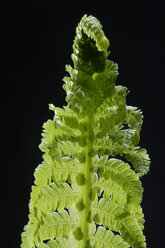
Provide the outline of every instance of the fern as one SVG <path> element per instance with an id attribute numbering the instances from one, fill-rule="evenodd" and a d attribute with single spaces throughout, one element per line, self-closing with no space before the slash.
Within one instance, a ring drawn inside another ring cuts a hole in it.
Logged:
<path id="1" fill-rule="evenodd" d="M 50 108 L 55 114 L 53 120 L 48 120 L 44 125 L 43 137 L 40 148 L 44 153 L 42 163 L 36 169 L 34 174 L 35 180 L 31 195 L 29 207 L 30 211 L 28 224 L 26 225 L 22 234 L 22 248 L 75 248 L 110 248 L 145 248 L 146 244 L 143 232 L 144 226 L 144 218 L 141 206 L 143 188 L 139 178 L 148 172 L 150 164 L 150 159 L 145 149 L 138 146 L 142 122 L 142 112 L 135 107 L 126 105 L 127 88 L 120 85 L 114 85 L 118 75 L 118 66 L 112 61 L 107 59 L 109 54 L 108 50 L 109 42 L 103 33 L 101 24 L 95 17 L 84 15 L 76 29 L 76 36 L 74 41 L 72 59 L 75 67 L 66 66 L 66 71 L 70 74 L 64 78 L 64 87 L 66 94 L 67 105 L 60 109 L 50 104 Z"/>

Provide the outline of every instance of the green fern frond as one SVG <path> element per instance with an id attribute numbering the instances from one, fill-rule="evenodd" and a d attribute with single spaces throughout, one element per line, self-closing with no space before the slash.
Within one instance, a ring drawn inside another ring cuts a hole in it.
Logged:
<path id="1" fill-rule="evenodd" d="M 108 230 L 107 232 L 105 227 L 99 226 L 96 232 L 90 239 L 91 239 L 91 243 L 92 247 L 103 248 L 101 247 L 108 248 L 128 248 L 129 246 L 128 244 L 124 242 L 122 238 L 118 235 L 114 235 L 112 231 Z"/>
<path id="2" fill-rule="evenodd" d="M 145 238 L 142 232 L 142 229 L 138 222 L 138 220 L 134 214 L 130 214 L 127 209 L 123 207 L 119 207 L 118 204 L 111 202 L 107 199 L 103 197 L 98 203 L 97 198 L 93 203 L 91 207 L 91 220 L 95 219 L 96 224 L 101 225 L 108 228 L 113 231 L 120 232 L 121 235 L 124 240 L 128 244 L 133 247 L 138 248 L 146 247 Z"/>
<path id="3" fill-rule="evenodd" d="M 149 171 L 150 160 L 146 150 L 138 146 L 143 119 L 142 111 L 134 107 L 126 105 L 126 97 L 129 92 L 125 86 L 115 85 L 118 74 L 118 68 L 117 64 L 108 59 L 109 51 L 108 52 L 109 42 L 103 32 L 101 24 L 95 17 L 84 15 L 76 29 L 76 36 L 74 41 L 72 58 L 74 66 L 67 65 L 66 70 L 69 75 L 63 78 L 64 83 L 63 87 L 66 92 L 67 105 L 62 108 L 55 107 L 52 103 L 48 106 L 54 113 L 54 118 L 44 123 L 40 148 L 43 153 L 43 162 L 36 168 L 29 206 L 29 221 L 22 234 L 22 248 L 110 248 L 146 248 L 146 243 L 143 232 L 144 226 L 144 217 L 141 206 L 143 194 L 143 188 L 139 178 Z M 123 156 L 127 162 L 123 161 Z"/>
<path id="4" fill-rule="evenodd" d="M 104 197 L 109 198 L 111 195 L 111 201 L 115 201 L 119 204 L 129 206 L 130 203 L 132 205 L 131 206 L 140 204 L 142 200 L 142 195 L 143 189 L 139 180 L 139 176 L 132 170 L 131 170 L 129 165 L 120 160 L 112 158 L 108 160 L 108 156 L 104 156 L 100 158 L 97 155 L 96 157 L 93 164 L 93 172 L 96 172 L 95 176 L 93 180 L 93 185 L 100 190 L 101 194 L 104 190 Z"/>
<path id="5" fill-rule="evenodd" d="M 131 162 L 136 172 L 141 176 L 142 176 L 148 173 L 150 165 L 150 159 L 148 154 L 147 153 L 146 149 L 142 148 L 143 149 L 139 149 L 139 147 L 133 147 L 132 149 L 125 154 L 125 156 L 127 159 L 127 160 Z"/>

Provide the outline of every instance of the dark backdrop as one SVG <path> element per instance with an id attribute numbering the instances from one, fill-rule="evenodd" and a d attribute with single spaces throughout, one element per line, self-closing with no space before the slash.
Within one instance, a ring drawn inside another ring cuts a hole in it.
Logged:
<path id="1" fill-rule="evenodd" d="M 34 179 L 33 174 L 35 168 L 42 160 L 42 154 L 38 148 L 41 138 L 42 125 L 48 118 L 52 118 L 53 114 L 48 109 L 48 104 L 52 103 L 57 106 L 62 107 L 65 103 L 65 93 L 62 87 L 62 78 L 66 75 L 65 64 L 72 63 L 70 56 L 72 52 L 72 45 L 75 34 L 75 27 L 85 13 L 94 15 L 101 21 L 105 34 L 110 40 L 111 59 L 118 63 L 120 74 L 116 83 L 128 86 L 130 93 L 127 98 L 128 105 L 137 106 L 143 110 L 144 116 L 144 122 L 141 137 L 140 145 L 148 150 L 152 161 L 152 165 L 150 173 L 142 179 L 144 190 L 144 196 L 142 204 L 146 221 L 144 230 L 149 248 L 164 247 L 164 229 L 163 225 L 164 211 L 164 126 L 164 82 L 163 71 L 165 64 L 163 33 L 165 9 L 163 1 L 95 1 L 79 1 L 75 4 L 69 1 L 65 2 L 51 1 L 14 1 L 2 0 L 0 12 L 1 20 L 1 67 L 2 71 L 1 76 L 1 126 L 1 181 L 2 185 L 1 190 L 2 221 L 1 236 L 2 248 L 15 248 L 20 246 L 20 235 L 24 226 L 28 220 L 28 205 L 31 188 Z"/>

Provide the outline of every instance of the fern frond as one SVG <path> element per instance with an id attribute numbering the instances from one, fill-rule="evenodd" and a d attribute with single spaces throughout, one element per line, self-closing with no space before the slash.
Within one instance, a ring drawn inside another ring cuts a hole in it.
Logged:
<path id="1" fill-rule="evenodd" d="M 126 107 L 127 113 L 127 124 L 128 124 L 130 128 L 134 128 L 135 129 L 140 133 L 142 125 L 143 120 L 143 116 L 141 110 L 138 110 L 137 107 L 128 106 Z"/>
<path id="2" fill-rule="evenodd" d="M 44 215 L 43 216 L 37 227 L 37 231 L 35 235 L 34 234 L 30 229 L 26 229 L 26 233 L 23 233 L 22 236 L 23 243 L 22 247 L 35 247 L 35 245 L 39 246 L 41 244 L 42 240 L 53 239 L 56 237 L 62 237 L 67 238 L 71 235 L 70 234 L 72 228 L 75 224 L 75 222 L 71 220 L 68 214 L 65 210 L 63 210 L 56 213 L 57 212 L 48 213 Z M 28 242 L 30 241 L 29 237 L 31 236 L 31 238 L 33 234 L 34 235 L 33 240 L 33 242 Z"/>
<path id="3" fill-rule="evenodd" d="M 94 219 L 96 223 L 96 224 L 103 225 L 113 231 L 120 232 L 122 237 L 126 243 L 136 248 L 142 248 L 146 247 L 145 238 L 142 232 L 141 227 L 138 222 L 136 216 L 130 214 L 126 208 L 120 207 L 116 204 L 107 200 L 106 198 L 102 198 L 98 203 L 96 198 L 91 207 L 92 211 L 91 212 L 91 217 L 92 221 Z"/>
<path id="4" fill-rule="evenodd" d="M 43 187 L 42 194 L 39 198 L 35 206 L 37 209 L 37 216 L 40 216 L 41 213 L 51 212 L 57 209 L 60 210 L 67 208 L 69 209 L 73 207 L 74 199 L 75 198 L 78 196 L 78 192 L 73 191 L 70 186 L 66 183 L 62 183 L 62 182 L 59 183 L 55 182 L 57 183 L 52 183 L 51 185 L 44 188 Z"/>
<path id="5" fill-rule="evenodd" d="M 142 195 L 143 189 L 139 180 L 139 176 L 132 170 L 131 170 L 129 165 L 120 160 L 111 158 L 112 159 L 108 159 L 107 155 L 100 158 L 96 156 L 93 163 L 93 171 L 96 172 L 93 184 L 95 187 L 99 188 L 101 194 L 104 190 L 104 197 L 109 198 L 111 195 L 111 200 L 118 203 L 118 204 L 127 205 L 131 204 L 135 205 L 138 205 L 142 200 Z"/>
<path id="6" fill-rule="evenodd" d="M 150 159 L 148 154 L 147 153 L 146 149 L 142 148 L 143 149 L 139 149 L 139 147 L 135 147 L 129 151 L 125 154 L 125 156 L 127 159 L 127 160 L 131 162 L 136 172 L 141 176 L 142 176 L 148 173 L 150 166 Z"/>
<path id="7" fill-rule="evenodd" d="M 68 214 L 65 210 L 62 210 L 57 213 L 55 212 L 49 213 L 44 216 L 42 220 L 42 223 L 38 231 L 37 236 L 36 238 L 40 243 L 40 240 L 54 239 L 56 237 L 63 237 L 67 238 L 71 235 L 70 234 L 72 228 L 75 224 L 75 222 L 71 220 Z M 37 240 L 36 240 L 36 244 L 37 244 Z"/>
<path id="8" fill-rule="evenodd" d="M 74 41 L 72 58 L 74 66 L 67 65 L 66 70 L 69 75 L 65 76 L 63 87 L 67 94 L 66 99 L 67 105 L 62 108 L 55 107 L 52 103 L 48 106 L 54 113 L 54 118 L 44 123 L 41 143 L 39 147 L 43 153 L 43 162 L 36 168 L 29 206 L 29 221 L 23 230 L 21 248 L 110 248 L 146 248 L 145 238 L 143 234 L 144 224 L 144 216 L 141 207 L 143 188 L 139 177 L 149 172 L 150 160 L 146 150 L 138 146 L 143 119 L 142 112 L 135 107 L 126 105 L 126 97 L 129 92 L 125 86 L 115 85 L 118 74 L 118 65 L 112 61 L 108 60 L 109 50 L 108 52 L 109 42 L 104 33 L 101 24 L 95 17 L 84 15 L 76 29 L 76 36 Z M 121 160 L 125 157 L 128 163 Z"/>
<path id="9" fill-rule="evenodd" d="M 115 86 L 115 89 L 114 94 L 109 97 L 105 97 L 104 100 L 97 110 L 95 117 L 96 121 L 96 125 L 94 126 L 98 127 L 98 133 L 102 133 L 105 134 L 111 130 L 112 130 L 117 126 L 121 124 L 125 121 L 126 117 L 126 102 L 127 88 L 125 87 L 119 86 Z"/>
<path id="10" fill-rule="evenodd" d="M 101 247 L 108 248 L 126 248 L 130 247 L 127 243 L 123 242 L 123 239 L 118 235 L 114 235 L 113 232 L 112 232 L 108 230 L 107 232 L 105 227 L 99 226 L 95 234 L 90 238 L 92 246 L 92 247 L 103 248 Z"/>

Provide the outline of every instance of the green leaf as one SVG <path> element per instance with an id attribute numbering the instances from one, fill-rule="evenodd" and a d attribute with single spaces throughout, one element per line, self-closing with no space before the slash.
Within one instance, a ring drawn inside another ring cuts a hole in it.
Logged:
<path id="1" fill-rule="evenodd" d="M 143 116 L 141 110 L 139 110 L 135 107 L 129 106 L 126 107 L 127 111 L 127 122 L 130 128 L 133 128 L 137 130 L 138 132 L 139 133 L 140 133 L 142 125 L 143 120 Z"/>
<path id="2" fill-rule="evenodd" d="M 61 108 L 49 103 L 49 107 L 54 113 L 54 118 L 44 123 L 41 143 L 39 147 L 43 154 L 43 160 L 34 171 L 34 183 L 30 197 L 28 223 L 23 230 L 21 248 L 132 248 L 146 248 L 145 237 L 143 233 L 144 225 L 144 215 L 141 207 L 143 188 L 139 177 L 147 173 L 150 165 L 150 160 L 146 150 L 138 146 L 143 119 L 142 112 L 135 107 L 127 106 L 126 98 L 129 91 L 126 86 L 115 85 L 118 75 L 118 65 L 107 58 L 109 54 L 108 48 L 110 44 L 102 29 L 102 25 L 96 17 L 84 15 L 77 27 L 73 47 L 73 53 L 71 57 L 73 61 L 73 66 L 67 64 L 66 69 L 67 75 L 63 78 L 64 83 L 63 87 L 66 92 L 66 105 Z M 122 161 L 123 157 L 127 159 L 128 163 Z"/>
<path id="3" fill-rule="evenodd" d="M 92 205 L 92 215 L 96 223 L 100 225 L 104 225 L 104 227 L 108 227 L 110 230 L 120 232 L 122 237 L 124 241 L 135 248 L 142 248 L 146 247 L 145 238 L 142 232 L 141 227 L 138 223 L 137 217 L 129 213 L 127 209 L 117 206 L 119 205 L 112 202 L 109 202 L 106 198 L 102 198 L 98 203 L 96 199 Z"/>
<path id="4" fill-rule="evenodd" d="M 56 237 L 61 237 L 68 238 L 70 235 L 71 230 L 75 223 L 71 220 L 68 214 L 65 210 L 61 210 L 63 211 L 59 211 L 58 213 L 54 212 L 46 214 L 43 218 L 42 221 L 39 226 L 38 229 L 37 233 L 35 237 L 35 241 L 36 245 L 39 245 L 41 240 L 53 239 Z"/>
<path id="5" fill-rule="evenodd" d="M 142 148 L 143 149 L 139 149 L 139 147 L 135 147 L 135 148 L 126 153 L 125 156 L 129 162 L 130 161 L 132 163 L 133 167 L 137 173 L 141 176 L 142 176 L 148 173 L 150 166 L 150 159 L 148 154 L 147 153 L 146 149 Z"/>
<path id="6" fill-rule="evenodd" d="M 100 194 L 104 191 L 104 197 L 110 198 L 111 196 L 111 201 L 112 201 L 120 205 L 127 206 L 127 208 L 130 204 L 133 212 L 134 207 L 135 209 L 141 203 L 142 199 L 142 195 L 143 189 L 140 181 L 139 180 L 139 176 L 132 170 L 131 170 L 129 165 L 120 160 L 112 158 L 110 159 L 106 156 L 99 158 L 97 155 L 94 159 L 93 166 L 93 171 L 97 172 L 97 173 L 93 179 L 93 184 L 98 190 L 99 188 Z"/>
<path id="7" fill-rule="evenodd" d="M 114 235 L 112 231 L 106 231 L 106 228 L 99 226 L 96 233 L 95 233 L 93 237 L 90 238 L 92 246 L 93 247 L 100 248 L 104 247 L 105 248 L 126 248 L 130 247 L 127 243 L 123 242 L 123 239 L 118 235 Z"/>

